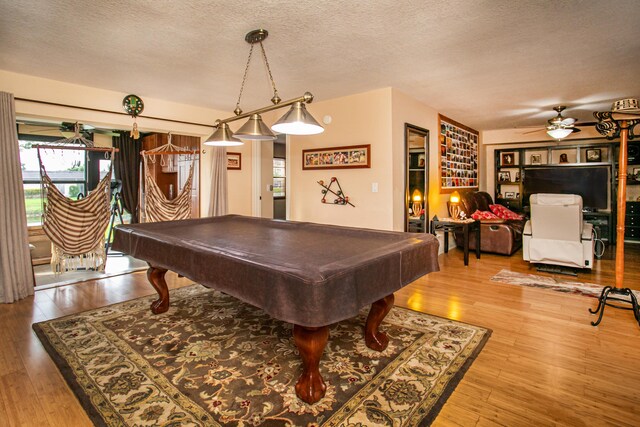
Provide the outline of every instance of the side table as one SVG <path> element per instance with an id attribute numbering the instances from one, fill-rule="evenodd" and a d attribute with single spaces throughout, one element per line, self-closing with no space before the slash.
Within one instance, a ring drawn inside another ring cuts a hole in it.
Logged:
<path id="1" fill-rule="evenodd" d="M 469 221 L 458 221 L 450 219 L 433 219 L 430 223 L 430 233 L 435 235 L 437 230 L 444 231 L 444 252 L 448 254 L 448 244 L 449 240 L 448 236 L 449 232 L 453 232 L 457 230 L 462 230 L 464 237 L 463 243 L 464 255 L 464 265 L 468 267 L 469 251 L 469 233 L 475 230 L 476 244 L 476 258 L 480 260 L 480 253 L 481 249 L 480 245 L 481 239 L 481 229 L 479 220 Z"/>

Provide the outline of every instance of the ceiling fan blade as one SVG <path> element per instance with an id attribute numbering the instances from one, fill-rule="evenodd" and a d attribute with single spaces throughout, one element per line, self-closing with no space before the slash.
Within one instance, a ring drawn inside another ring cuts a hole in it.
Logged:
<path id="1" fill-rule="evenodd" d="M 43 133 L 56 132 L 60 132 L 60 129 L 56 127 L 51 127 L 53 128 L 45 128 L 30 130 L 25 133 L 30 134 L 36 134 Z"/>
<path id="2" fill-rule="evenodd" d="M 546 129 L 538 129 L 534 130 L 522 133 L 523 135 L 530 134 L 538 132 L 546 131 Z"/>
<path id="3" fill-rule="evenodd" d="M 578 123 L 574 124 L 574 127 L 586 127 L 595 126 L 597 122 L 585 122 L 583 123 Z"/>
<path id="4" fill-rule="evenodd" d="M 573 127 L 572 129 L 571 127 L 572 133 L 576 133 L 581 132 L 581 129 L 576 128 L 578 127 Z"/>

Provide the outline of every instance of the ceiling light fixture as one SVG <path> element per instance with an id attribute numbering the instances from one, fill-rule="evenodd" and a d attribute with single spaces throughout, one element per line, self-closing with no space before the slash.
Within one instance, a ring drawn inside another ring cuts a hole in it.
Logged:
<path id="1" fill-rule="evenodd" d="M 321 133 L 325 130 L 311 115 L 306 109 L 305 104 L 313 101 L 313 95 L 306 91 L 303 96 L 284 101 L 280 98 L 273 78 L 262 42 L 268 37 L 268 31 L 263 29 L 257 29 L 246 34 L 245 41 L 251 45 L 238 100 L 234 112 L 235 116 L 216 121 L 214 125 L 216 129 L 204 144 L 214 146 L 226 146 L 243 145 L 241 139 L 254 140 L 272 140 L 277 137 L 271 130 L 275 132 L 296 135 L 309 135 Z M 261 49 L 263 61 L 266 67 L 270 79 L 274 94 L 271 99 L 272 105 L 244 113 L 240 107 L 241 98 L 245 84 L 253 50 L 255 44 L 259 44 Z M 291 105 L 290 110 L 269 129 L 262 120 L 261 114 Z M 228 123 L 245 118 L 250 118 L 237 132 L 231 133 Z"/>
<path id="2" fill-rule="evenodd" d="M 553 129 L 549 129 L 547 130 L 547 134 L 553 138 L 559 140 L 564 138 L 571 134 L 573 132 L 572 129 L 562 128 L 555 128 Z"/>
<path id="3" fill-rule="evenodd" d="M 576 119 L 568 117 L 566 118 L 562 116 L 562 111 L 566 109 L 566 107 L 561 105 L 553 108 L 557 113 L 557 116 L 549 120 L 546 128 L 548 135 L 555 139 L 560 140 L 568 136 L 572 133 L 578 131 L 574 126 Z"/>

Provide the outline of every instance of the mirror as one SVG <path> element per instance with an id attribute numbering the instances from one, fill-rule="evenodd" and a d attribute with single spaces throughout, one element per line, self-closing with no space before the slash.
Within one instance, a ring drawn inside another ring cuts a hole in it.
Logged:
<path id="1" fill-rule="evenodd" d="M 405 204 L 404 208 L 405 214 L 405 231 L 422 233 L 427 232 L 428 214 L 428 181 L 429 177 L 428 168 L 429 163 L 428 156 L 428 143 L 429 131 L 425 129 L 409 124 L 405 124 Z"/>

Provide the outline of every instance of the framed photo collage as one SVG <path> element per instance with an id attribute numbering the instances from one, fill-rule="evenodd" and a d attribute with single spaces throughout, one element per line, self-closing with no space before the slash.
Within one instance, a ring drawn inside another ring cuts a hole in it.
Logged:
<path id="1" fill-rule="evenodd" d="M 460 189 L 477 189 L 479 184 L 478 177 L 478 152 L 479 132 L 441 115 L 439 115 L 440 179 L 440 184 L 441 192 L 449 192 Z"/>

